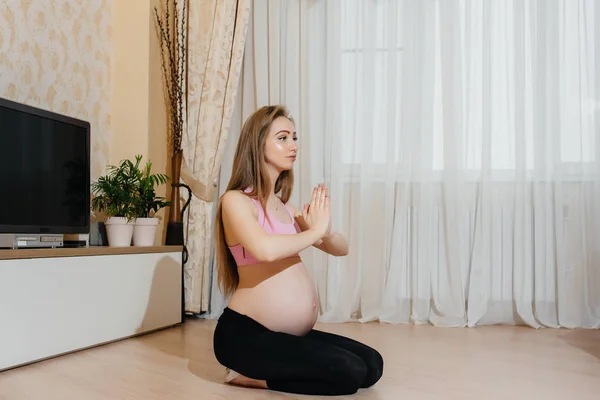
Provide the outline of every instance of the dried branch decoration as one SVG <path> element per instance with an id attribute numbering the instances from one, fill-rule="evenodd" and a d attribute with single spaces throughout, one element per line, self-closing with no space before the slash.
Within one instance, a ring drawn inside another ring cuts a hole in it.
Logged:
<path id="1" fill-rule="evenodd" d="M 187 104 L 187 86 L 186 82 L 187 66 L 188 1 L 164 0 L 161 14 L 155 6 L 154 12 L 160 43 L 162 68 L 169 108 L 170 133 L 168 133 L 170 150 L 173 156 L 181 151 L 182 138 L 184 133 Z"/>

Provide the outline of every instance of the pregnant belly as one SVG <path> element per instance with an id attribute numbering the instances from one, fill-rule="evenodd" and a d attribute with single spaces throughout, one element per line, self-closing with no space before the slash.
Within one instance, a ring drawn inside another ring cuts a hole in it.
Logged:
<path id="1" fill-rule="evenodd" d="M 274 331 L 287 333 L 300 336 L 309 332 L 315 325 L 318 314 L 316 290 L 303 263 L 299 262 L 251 287 L 240 287 L 232 296 L 228 305 L 231 309 L 250 317 L 269 329 Z M 243 274 L 240 274 L 240 283 L 243 284 Z M 261 266 L 248 266 L 252 268 Z"/>

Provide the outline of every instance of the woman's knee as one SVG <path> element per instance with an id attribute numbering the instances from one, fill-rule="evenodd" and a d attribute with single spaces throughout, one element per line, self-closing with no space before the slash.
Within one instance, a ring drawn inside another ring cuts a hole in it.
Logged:
<path id="1" fill-rule="evenodd" d="M 384 363 L 383 359 L 381 355 L 377 350 L 371 349 L 368 356 L 364 361 L 367 368 L 367 371 L 365 375 L 365 378 L 361 387 L 366 388 L 373 386 L 382 377 L 383 373 L 383 369 Z"/>
<path id="2" fill-rule="evenodd" d="M 364 382 L 368 373 L 368 367 L 362 359 L 353 355 L 345 359 L 342 365 L 335 366 L 335 370 L 339 375 L 338 385 L 344 388 L 344 392 L 347 394 L 355 393 L 361 386 L 362 382 Z"/>

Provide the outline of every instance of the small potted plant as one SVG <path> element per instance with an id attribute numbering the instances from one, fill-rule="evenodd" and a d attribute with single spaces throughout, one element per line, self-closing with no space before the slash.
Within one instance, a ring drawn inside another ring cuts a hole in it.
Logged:
<path id="1" fill-rule="evenodd" d="M 93 196 L 92 201 L 92 208 L 96 211 L 103 213 L 106 217 L 105 224 L 109 247 L 126 247 L 131 245 L 134 226 L 134 221 L 136 216 L 134 202 L 138 185 L 139 167 L 139 159 L 135 165 L 129 160 L 124 160 L 117 166 L 109 166 L 106 175 L 100 177 L 91 186 Z"/>
<path id="2" fill-rule="evenodd" d="M 143 170 L 138 170 L 137 185 L 137 189 L 134 201 L 136 217 L 133 234 L 133 242 L 134 246 L 153 246 L 154 240 L 159 220 L 155 215 L 160 209 L 170 205 L 170 202 L 166 201 L 164 197 L 160 197 L 156 196 L 155 189 L 156 185 L 165 184 L 169 180 L 168 176 L 164 174 L 151 174 L 152 162 L 148 161 Z M 141 156 L 136 157 L 137 164 L 141 161 Z"/>

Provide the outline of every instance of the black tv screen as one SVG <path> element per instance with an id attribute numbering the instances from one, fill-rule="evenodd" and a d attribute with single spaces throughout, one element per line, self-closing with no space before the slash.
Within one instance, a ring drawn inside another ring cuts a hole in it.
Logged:
<path id="1" fill-rule="evenodd" d="M 2 193 L 0 204 L 0 233 L 89 233 L 90 205 L 90 126 L 89 122 L 54 113 L 4 99 L 0 99 L 0 186 Z"/>

